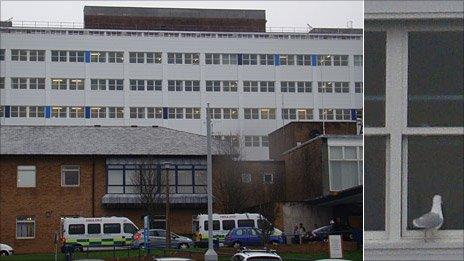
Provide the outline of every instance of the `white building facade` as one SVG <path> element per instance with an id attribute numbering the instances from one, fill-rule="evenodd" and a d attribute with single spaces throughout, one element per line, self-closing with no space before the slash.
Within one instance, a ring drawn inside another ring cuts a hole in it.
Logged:
<path id="1" fill-rule="evenodd" d="M 464 260 L 463 214 L 464 210 L 463 145 L 463 27 L 464 10 L 462 1 L 368 1 L 365 5 L 365 77 L 366 87 L 365 98 L 364 161 L 364 250 L 366 260 Z M 433 195 L 441 195 L 444 221 L 439 230 L 428 232 L 426 239 L 423 231 L 414 227 L 412 220 L 431 211 Z"/>
<path id="2" fill-rule="evenodd" d="M 320 121 L 325 113 L 327 121 L 354 121 L 362 115 L 363 81 L 362 30 L 335 30 L 325 33 L 226 33 L 192 32 L 141 31 L 47 28 L 2 27 L 0 34 L 0 125 L 42 125 L 161 126 L 201 134 L 205 134 L 206 102 L 212 107 L 213 133 L 219 136 L 238 135 L 242 142 L 246 158 L 251 160 L 268 159 L 268 143 L 267 134 L 291 121 Z"/>

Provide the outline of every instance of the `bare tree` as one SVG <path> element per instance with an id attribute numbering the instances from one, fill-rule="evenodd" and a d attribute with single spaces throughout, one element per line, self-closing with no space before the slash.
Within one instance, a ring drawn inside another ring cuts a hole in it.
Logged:
<path id="1" fill-rule="evenodd" d="M 220 166 L 215 174 L 213 187 L 216 192 L 215 197 L 215 202 L 223 213 L 242 213 L 249 205 L 250 199 L 249 194 L 249 190 L 242 182 L 242 174 L 244 170 L 242 148 L 239 135 L 229 135 L 220 139 L 216 137 L 215 144 L 216 151 L 221 155 L 219 157 L 218 155 L 216 164 Z"/>
<path id="2" fill-rule="evenodd" d="M 254 194 L 257 195 L 256 203 L 258 201 L 258 205 L 254 207 L 254 210 L 260 214 L 259 222 L 259 226 L 263 234 L 262 239 L 263 246 L 264 245 L 270 242 L 271 237 L 274 232 L 274 224 L 278 217 L 278 209 L 279 197 L 281 188 L 279 184 L 264 184 L 261 189 L 261 190 Z"/>

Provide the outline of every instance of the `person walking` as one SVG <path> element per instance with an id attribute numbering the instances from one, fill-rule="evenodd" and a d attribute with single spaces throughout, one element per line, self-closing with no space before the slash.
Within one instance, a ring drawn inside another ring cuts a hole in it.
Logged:
<path id="1" fill-rule="evenodd" d="M 299 243 L 302 244 L 303 242 L 303 238 L 306 234 L 306 230 L 304 226 L 303 227 L 303 223 L 300 223 L 298 230 L 299 238 Z"/>
<path id="2" fill-rule="evenodd" d="M 300 242 L 299 231 L 298 225 L 297 223 L 294 227 L 293 234 L 294 235 L 293 239 L 293 243 L 296 244 Z"/>

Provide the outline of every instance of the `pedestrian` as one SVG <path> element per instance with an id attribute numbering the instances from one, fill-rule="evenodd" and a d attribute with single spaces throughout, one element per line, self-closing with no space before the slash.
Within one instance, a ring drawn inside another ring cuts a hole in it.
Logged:
<path id="1" fill-rule="evenodd" d="M 298 243 L 302 244 L 303 240 L 304 235 L 305 237 L 306 231 L 306 230 L 304 226 L 303 227 L 303 223 L 300 223 L 298 230 L 299 234 L 298 232 L 300 238 L 300 242 Z"/>
<path id="2" fill-rule="evenodd" d="M 293 240 L 295 245 L 296 244 L 299 242 L 300 242 L 299 231 L 299 229 L 297 223 L 294 227 L 293 233 L 294 235 Z"/>

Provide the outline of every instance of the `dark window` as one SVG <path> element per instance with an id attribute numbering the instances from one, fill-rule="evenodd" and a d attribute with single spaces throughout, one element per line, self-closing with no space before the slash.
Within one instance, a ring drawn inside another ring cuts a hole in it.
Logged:
<path id="1" fill-rule="evenodd" d="M 462 230 L 464 228 L 462 214 L 464 211 L 464 202 L 462 193 L 464 189 L 464 176 L 462 172 L 464 167 L 463 160 L 464 136 L 408 136 L 408 177 L 407 186 L 408 212 L 407 216 L 409 229 L 413 229 L 412 220 L 430 211 L 432 204 L 433 195 L 439 194 L 442 198 L 442 208 L 444 219 L 442 229 Z"/>
<path id="2" fill-rule="evenodd" d="M 238 227 L 254 227 L 255 225 L 254 220 L 248 219 L 246 220 L 238 220 Z"/>
<path id="3" fill-rule="evenodd" d="M 132 224 L 128 223 L 124 223 L 123 225 L 124 233 L 136 234 L 135 233 L 139 230 Z"/>
<path id="4" fill-rule="evenodd" d="M 85 228 L 84 224 L 70 224 L 68 230 L 68 234 L 71 235 L 81 234 L 85 234 Z"/>
<path id="5" fill-rule="evenodd" d="M 270 222 L 264 219 L 261 219 L 257 220 L 257 222 L 258 228 L 263 229 L 267 229 L 271 227 L 273 225 Z"/>
<path id="6" fill-rule="evenodd" d="M 463 94 L 463 31 L 456 32 L 409 32 L 408 53 L 408 126 L 413 127 L 448 127 L 463 126 L 463 104 L 464 99 Z"/>
<path id="7" fill-rule="evenodd" d="M 223 230 L 230 230 L 234 228 L 235 228 L 235 221 L 233 220 L 223 220 L 222 223 Z"/>
<path id="8" fill-rule="evenodd" d="M 220 222 L 217 220 L 213 220 L 213 230 L 220 230 Z M 208 221 L 206 221 L 208 220 L 204 221 L 204 225 L 205 231 L 208 231 Z"/>
<path id="9" fill-rule="evenodd" d="M 381 231 L 385 230 L 385 196 L 386 186 L 385 182 L 386 176 L 386 136 L 365 136 L 364 145 L 365 168 L 364 177 L 364 195 L 365 205 L 364 215 L 365 230 L 370 231 Z"/>
<path id="10" fill-rule="evenodd" d="M 364 97 L 365 107 L 365 125 L 369 127 L 385 127 L 385 100 L 386 78 L 386 36 L 385 32 L 365 32 L 364 50 L 365 58 L 365 71 L 364 75 L 365 83 L 365 93 Z"/>
<path id="11" fill-rule="evenodd" d="M 103 225 L 103 232 L 106 234 L 110 234 L 121 233 L 121 225 L 117 223 L 108 223 Z"/>
<path id="12" fill-rule="evenodd" d="M 88 224 L 87 227 L 88 234 L 100 234 L 101 232 L 101 225 L 99 224 Z"/>

